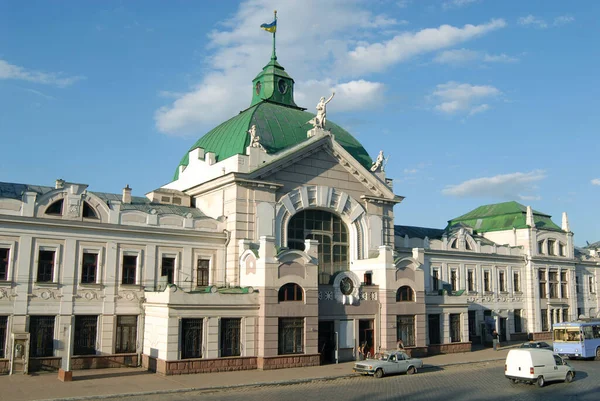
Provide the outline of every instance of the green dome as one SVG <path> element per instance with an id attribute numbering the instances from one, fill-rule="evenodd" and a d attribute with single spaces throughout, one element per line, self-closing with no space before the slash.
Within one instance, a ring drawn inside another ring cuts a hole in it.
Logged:
<path id="1" fill-rule="evenodd" d="M 307 132 L 314 127 L 307 122 L 316 116 L 299 108 L 269 101 L 263 100 L 216 127 L 199 139 L 189 150 L 181 160 L 174 176 L 175 181 L 179 176 L 179 166 L 187 166 L 189 162 L 188 152 L 201 147 L 207 152 L 215 153 L 217 162 L 228 158 L 236 154 L 245 154 L 246 148 L 250 142 L 248 131 L 252 125 L 256 125 L 257 133 L 260 137 L 260 142 L 269 154 L 275 153 L 307 140 Z M 344 129 L 328 120 L 327 127 L 335 137 L 337 142 L 366 168 L 371 168 L 372 160 L 361 144 Z"/>

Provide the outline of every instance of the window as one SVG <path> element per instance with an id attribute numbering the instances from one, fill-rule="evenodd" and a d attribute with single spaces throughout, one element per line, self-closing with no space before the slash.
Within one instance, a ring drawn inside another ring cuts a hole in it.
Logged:
<path id="1" fill-rule="evenodd" d="M 10 249 L 6 248 L 0 248 L 0 281 L 6 281 L 8 278 L 8 269 L 9 257 Z"/>
<path id="2" fill-rule="evenodd" d="M 475 276 L 474 278 L 475 273 L 473 269 L 469 269 L 467 272 L 467 290 L 470 292 L 474 292 L 475 290 Z"/>
<path id="3" fill-rule="evenodd" d="M 477 330 L 476 332 L 477 324 L 477 315 L 475 310 L 469 310 L 468 313 L 468 321 L 469 337 L 469 341 L 472 341 L 472 338 L 477 335 Z"/>
<path id="4" fill-rule="evenodd" d="M 221 357 L 240 356 L 241 332 L 241 319 L 237 318 L 228 318 L 224 319 L 221 319 L 220 350 Z"/>
<path id="5" fill-rule="evenodd" d="M 86 218 L 90 218 L 97 219 L 98 217 L 94 209 L 89 203 L 84 201 L 83 206 L 82 217 Z"/>
<path id="6" fill-rule="evenodd" d="M 133 315 L 134 316 L 117 316 L 116 336 L 115 353 L 135 353 L 137 344 L 137 316 Z"/>
<path id="7" fill-rule="evenodd" d="M 556 242 L 555 240 L 548 240 L 548 255 L 556 256 L 555 248 Z"/>
<path id="8" fill-rule="evenodd" d="M 30 316 L 29 332 L 30 334 L 30 357 L 48 357 L 53 356 L 54 334 L 54 330 L 55 316 Z"/>
<path id="9" fill-rule="evenodd" d="M 137 255 L 123 255 L 123 260 L 122 284 L 127 285 L 133 285 L 136 283 Z"/>
<path id="10" fill-rule="evenodd" d="M 550 298 L 558 298 L 558 272 L 556 271 L 550 271 L 549 274 L 549 292 Z"/>
<path id="11" fill-rule="evenodd" d="M 52 282 L 53 280 L 54 269 L 55 259 L 55 251 L 41 250 L 39 252 L 38 261 L 37 282 Z"/>
<path id="12" fill-rule="evenodd" d="M 542 331 L 548 331 L 548 310 L 546 309 L 541 309 L 541 326 Z"/>
<path id="13" fill-rule="evenodd" d="M 487 269 L 483 274 L 484 282 L 484 291 L 487 292 L 491 292 L 490 273 Z"/>
<path id="14" fill-rule="evenodd" d="M 278 355 L 291 354 L 299 354 L 303 353 L 304 335 L 304 318 L 279 318 L 278 349 Z"/>
<path id="15" fill-rule="evenodd" d="M 414 292 L 411 287 L 407 286 L 402 286 L 397 290 L 396 297 L 396 302 L 404 302 L 415 301 Z"/>
<path id="16" fill-rule="evenodd" d="M 364 275 L 364 285 L 372 285 L 372 272 L 366 272 Z"/>
<path id="17" fill-rule="evenodd" d="M 82 268 L 81 283 L 96 283 L 96 277 L 98 261 L 98 254 L 92 253 L 84 253 L 83 256 Z"/>
<path id="18" fill-rule="evenodd" d="M 590 293 L 594 293 L 596 292 L 595 290 L 594 279 L 592 275 L 588 276 L 588 283 L 589 291 Z"/>
<path id="19" fill-rule="evenodd" d="M 166 276 L 167 278 L 167 282 L 168 284 L 172 284 L 174 283 L 173 279 L 174 275 L 175 262 L 175 258 L 171 257 L 162 257 L 161 272 L 161 276 Z"/>
<path id="20" fill-rule="evenodd" d="M 397 340 L 402 340 L 404 346 L 416 346 L 415 335 L 415 315 L 398 315 L 397 318 Z"/>
<path id="21" fill-rule="evenodd" d="M 45 213 L 51 215 L 62 215 L 62 212 L 64 200 L 62 199 L 61 199 L 53 203 L 47 208 Z"/>
<path id="22" fill-rule="evenodd" d="M 451 243 L 451 249 L 458 249 L 458 243 L 457 239 L 454 239 Z"/>
<path id="23" fill-rule="evenodd" d="M 559 246 L 559 256 L 566 256 L 566 245 L 562 243 L 560 243 Z"/>
<path id="24" fill-rule="evenodd" d="M 4 358 L 6 357 L 5 352 L 6 340 L 8 317 L 6 316 L 0 316 L 0 358 Z"/>
<path id="25" fill-rule="evenodd" d="M 577 274 L 575 277 L 575 281 L 576 293 L 580 293 L 580 284 L 579 277 Z"/>
<path id="26" fill-rule="evenodd" d="M 181 359 L 198 358 L 202 358 L 202 349 L 203 327 L 203 319 L 181 319 Z"/>
<path id="27" fill-rule="evenodd" d="M 429 344 L 441 344 L 440 327 L 440 314 L 432 314 L 428 316 L 428 326 Z"/>
<path id="28" fill-rule="evenodd" d="M 506 286 L 505 273 L 502 269 L 498 272 L 499 276 L 498 275 L 499 283 L 499 291 L 502 292 L 506 292 Z"/>
<path id="29" fill-rule="evenodd" d="M 540 298 L 547 298 L 546 281 L 546 273 L 545 269 L 539 269 L 538 273 L 539 287 Z"/>
<path id="30" fill-rule="evenodd" d="M 569 308 L 563 308 L 562 313 L 562 322 L 566 322 L 570 321 L 569 316 Z"/>
<path id="31" fill-rule="evenodd" d="M 544 251 L 544 241 L 539 241 L 538 244 L 538 254 L 542 254 L 546 253 Z"/>
<path id="32" fill-rule="evenodd" d="M 516 309 L 513 316 L 514 318 L 514 332 L 517 333 L 521 333 L 522 331 L 522 312 L 520 309 Z"/>
<path id="33" fill-rule="evenodd" d="M 516 292 L 521 292 L 520 279 L 519 272 L 517 271 L 513 271 L 513 291 Z"/>
<path id="34" fill-rule="evenodd" d="M 74 344 L 74 355 L 95 355 L 96 351 L 97 326 L 98 316 L 79 315 L 75 317 Z"/>
<path id="35" fill-rule="evenodd" d="M 577 309 L 577 319 L 578 319 L 582 316 L 583 312 L 583 308 L 579 307 Z"/>
<path id="36" fill-rule="evenodd" d="M 329 212 L 318 210 L 307 210 L 298 213 L 291 218 L 288 227 L 288 248 L 293 249 L 304 250 L 304 243 L 305 239 L 313 239 L 318 241 L 319 279 L 319 284 L 330 284 L 331 279 L 334 274 L 339 271 L 345 271 L 349 269 L 349 238 L 346 226 L 339 217 Z"/>
<path id="37" fill-rule="evenodd" d="M 197 286 L 208 286 L 209 284 L 209 272 L 210 260 L 208 259 L 198 259 L 197 264 Z"/>
<path id="38" fill-rule="evenodd" d="M 560 281 L 561 295 L 560 293 L 561 298 L 568 298 L 568 292 L 567 271 L 561 271 L 560 276 Z"/>
<path id="39" fill-rule="evenodd" d="M 451 290 L 454 291 L 458 291 L 458 273 L 457 269 L 451 269 L 450 272 L 450 278 Z"/>
<path id="40" fill-rule="evenodd" d="M 278 302 L 293 301 L 303 301 L 303 290 L 301 286 L 295 283 L 289 283 L 280 287 L 278 294 Z"/>
<path id="41" fill-rule="evenodd" d="M 439 274 L 439 270 L 438 268 L 434 268 L 432 271 L 432 290 L 434 291 L 438 291 L 439 289 L 439 278 L 440 280 Z"/>
<path id="42" fill-rule="evenodd" d="M 461 335 L 460 318 L 460 314 L 450 314 L 450 337 L 451 342 L 461 342 Z"/>

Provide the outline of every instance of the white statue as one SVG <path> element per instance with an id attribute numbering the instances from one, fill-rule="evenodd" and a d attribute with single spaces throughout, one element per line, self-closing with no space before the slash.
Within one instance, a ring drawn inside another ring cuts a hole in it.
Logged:
<path id="1" fill-rule="evenodd" d="M 332 94 L 326 101 L 325 97 L 321 97 L 319 102 L 316 107 L 317 113 L 315 118 L 311 119 L 308 123 L 313 124 L 314 128 L 318 128 L 325 129 L 326 119 L 326 106 L 333 98 L 336 92 L 332 92 Z"/>
<path id="2" fill-rule="evenodd" d="M 384 157 L 383 150 L 381 150 L 378 155 L 370 170 L 373 172 L 379 171 L 379 170 L 383 171 L 384 163 L 385 159 Z"/>
<path id="3" fill-rule="evenodd" d="M 246 132 L 248 132 L 250 136 L 250 147 L 257 148 L 264 150 L 264 148 L 260 143 L 260 136 L 257 135 L 256 130 L 256 125 L 252 125 L 250 129 Z"/>

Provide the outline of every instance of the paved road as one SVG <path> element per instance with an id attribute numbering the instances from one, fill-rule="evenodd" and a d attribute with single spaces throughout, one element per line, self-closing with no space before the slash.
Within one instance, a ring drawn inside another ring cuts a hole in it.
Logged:
<path id="1" fill-rule="evenodd" d="M 547 401 L 551 400 L 570 401 L 596 401 L 600 399 L 600 362 L 590 361 L 569 361 L 577 371 L 575 381 L 569 384 L 563 383 L 550 383 L 542 388 L 532 385 L 521 384 L 513 385 L 503 375 L 504 363 L 499 361 L 476 364 L 451 366 L 443 368 L 424 370 L 413 376 L 402 375 L 386 377 L 379 379 L 359 376 L 348 378 L 291 385 L 257 387 L 232 390 L 209 391 L 149 396 L 127 397 L 127 401 L 188 401 L 195 400 L 210 401 L 214 400 L 227 401 L 278 401 L 284 399 L 288 401 L 303 401 L 310 400 L 379 401 L 400 399 L 414 401 L 442 400 L 447 401 L 497 401 L 501 400 L 522 401 Z M 123 398 L 104 398 L 111 401 L 123 400 Z"/>

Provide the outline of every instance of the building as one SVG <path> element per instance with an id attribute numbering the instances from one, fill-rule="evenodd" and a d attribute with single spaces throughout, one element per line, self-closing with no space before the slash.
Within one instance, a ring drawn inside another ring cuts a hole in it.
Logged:
<path id="1" fill-rule="evenodd" d="M 514 202 L 483 206 L 452 220 L 442 229 L 394 225 L 394 207 L 401 202 L 384 170 L 382 152 L 374 162 L 359 142 L 340 126 L 326 120 L 326 104 L 332 99 L 320 99 L 317 116 L 294 104 L 294 82 L 274 55 L 254 80 L 251 106 L 202 136 L 181 159 L 172 182 L 141 197 L 132 196 L 128 185 L 120 195 L 90 191 L 87 185 L 57 180 L 54 186 L 0 183 L 0 359 L 0 371 L 62 368 L 63 372 L 86 368 L 140 365 L 164 374 L 250 369 L 273 369 L 356 359 L 363 343 L 368 353 L 395 347 L 399 338 L 412 354 L 466 351 L 473 343 L 488 342 L 490 330 L 496 327 L 505 341 L 547 336 L 553 322 L 597 315 L 596 278 L 599 260 L 596 246 L 576 250 L 566 214 L 559 227 L 546 215 Z"/>

